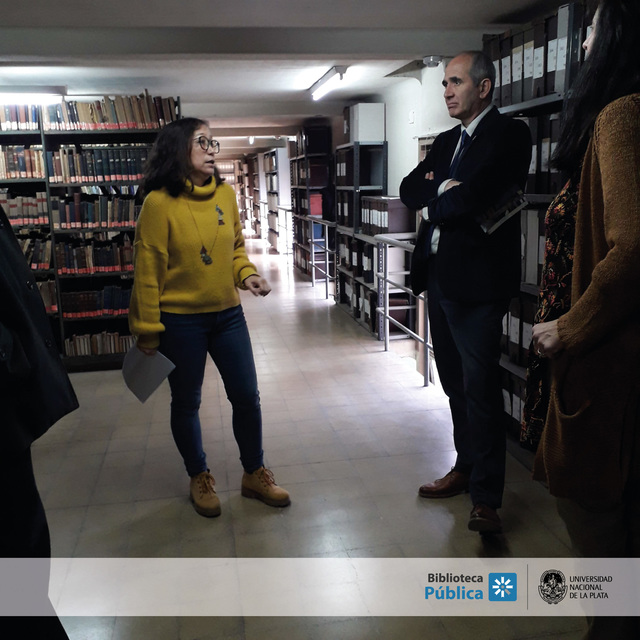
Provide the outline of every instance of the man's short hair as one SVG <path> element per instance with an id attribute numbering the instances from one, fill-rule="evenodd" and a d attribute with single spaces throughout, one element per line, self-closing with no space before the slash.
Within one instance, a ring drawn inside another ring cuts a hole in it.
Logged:
<path id="1" fill-rule="evenodd" d="M 488 100 L 492 102 L 496 79 L 496 71 L 492 60 L 487 54 L 481 51 L 466 51 L 459 55 L 467 55 L 471 57 L 471 66 L 469 72 L 470 77 L 476 86 L 484 79 L 489 79 L 491 83 L 491 87 Z"/>

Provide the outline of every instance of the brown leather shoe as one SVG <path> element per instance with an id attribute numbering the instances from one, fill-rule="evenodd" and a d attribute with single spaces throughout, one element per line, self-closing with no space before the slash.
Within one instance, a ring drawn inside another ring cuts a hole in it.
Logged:
<path id="1" fill-rule="evenodd" d="M 502 529 L 501 521 L 496 510 L 483 504 L 478 504 L 473 507 L 468 524 L 469 530 L 481 533 L 500 533 Z"/>
<path id="2" fill-rule="evenodd" d="M 448 498 L 468 491 L 469 483 L 469 476 L 452 468 L 450 472 L 446 474 L 443 478 L 438 479 L 431 483 L 423 485 L 419 488 L 419 496 L 426 498 Z"/>

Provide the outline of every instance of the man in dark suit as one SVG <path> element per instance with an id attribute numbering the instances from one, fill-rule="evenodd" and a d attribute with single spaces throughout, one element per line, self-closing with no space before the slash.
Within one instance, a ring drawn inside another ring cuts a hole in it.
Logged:
<path id="1" fill-rule="evenodd" d="M 462 123 L 438 136 L 426 158 L 401 182 L 400 197 L 409 208 L 425 210 L 412 262 L 411 285 L 415 294 L 426 290 L 429 320 L 437 369 L 452 412 L 454 443 L 458 454 L 454 466 L 444 477 L 420 487 L 419 494 L 426 498 L 445 498 L 470 491 L 473 506 L 468 529 L 482 533 L 498 533 L 502 527 L 497 511 L 501 507 L 505 473 L 506 442 L 499 365 L 502 322 L 511 298 L 518 295 L 520 282 L 520 219 L 516 215 L 490 234 L 482 224 L 490 211 L 500 208 L 509 196 L 525 186 L 531 155 L 530 133 L 525 123 L 503 115 L 491 104 L 495 81 L 495 70 L 491 60 L 481 52 L 464 52 L 453 58 L 446 68 L 443 82 L 445 100 L 450 115 Z"/>
<path id="2" fill-rule="evenodd" d="M 24 559 L 11 562 L 11 570 L 0 571 L 0 592 L 3 596 L 0 608 L 6 621 L 3 625 L 15 627 L 9 635 L 32 640 L 69 640 L 48 599 L 50 545 L 49 530 L 35 480 L 31 457 L 31 444 L 44 433 L 60 418 L 78 407 L 77 399 L 60 358 L 39 290 L 4 212 L 0 206 L 0 495 L 2 506 L 2 524 L 0 528 L 0 559 Z"/>

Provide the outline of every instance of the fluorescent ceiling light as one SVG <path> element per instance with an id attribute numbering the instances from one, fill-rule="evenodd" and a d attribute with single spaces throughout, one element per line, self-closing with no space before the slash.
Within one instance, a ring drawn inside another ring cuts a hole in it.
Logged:
<path id="1" fill-rule="evenodd" d="M 331 91 L 337 88 L 348 68 L 347 66 L 334 66 L 317 81 L 312 86 L 309 91 L 311 92 L 313 100 L 317 101 Z"/>
<path id="2" fill-rule="evenodd" d="M 58 86 L 0 86 L 0 104 L 22 104 L 26 105 L 31 104 L 46 105 L 60 103 L 64 95 L 66 95 L 66 87 Z"/>

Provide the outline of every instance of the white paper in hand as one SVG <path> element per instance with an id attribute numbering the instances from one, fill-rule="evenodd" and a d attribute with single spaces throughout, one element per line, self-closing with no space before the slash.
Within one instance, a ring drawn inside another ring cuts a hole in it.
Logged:
<path id="1" fill-rule="evenodd" d="M 151 356 L 146 355 L 134 345 L 126 354 L 123 362 L 122 373 L 126 385 L 139 400 L 144 403 L 176 366 L 159 351 Z"/>

